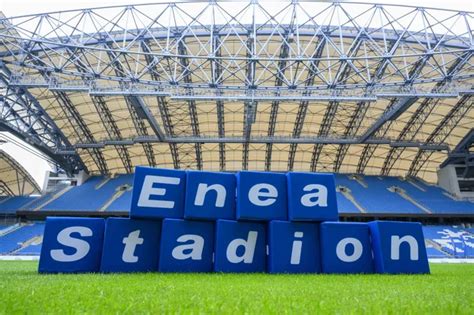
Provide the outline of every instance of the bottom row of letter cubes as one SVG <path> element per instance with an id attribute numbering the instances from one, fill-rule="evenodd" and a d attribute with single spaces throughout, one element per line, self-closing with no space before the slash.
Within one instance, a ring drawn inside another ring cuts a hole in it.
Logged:
<path id="1" fill-rule="evenodd" d="M 123 218 L 67 218 L 51 217 L 47 219 L 38 272 L 53 273 L 84 272 L 212 272 L 328 273 L 429 273 L 429 269 L 421 224 L 389 221 L 375 221 L 368 223 L 327 222 L 319 223 L 299 223 L 284 221 L 271 221 L 266 224 L 262 223 L 219 220 L 212 222 L 166 219 L 162 221 L 146 221 Z"/>

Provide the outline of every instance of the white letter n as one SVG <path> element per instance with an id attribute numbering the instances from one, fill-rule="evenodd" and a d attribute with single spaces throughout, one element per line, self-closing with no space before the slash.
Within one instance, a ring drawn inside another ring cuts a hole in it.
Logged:
<path id="1" fill-rule="evenodd" d="M 419 259 L 418 256 L 418 243 L 416 239 L 412 236 L 410 235 L 406 235 L 400 238 L 401 237 L 397 235 L 393 235 L 391 238 L 391 259 L 394 260 L 400 260 L 400 247 L 403 242 L 405 242 L 409 245 L 410 249 L 410 260 L 415 261 Z"/>
<path id="2" fill-rule="evenodd" d="M 213 190 L 217 193 L 215 205 L 217 207 L 224 207 L 226 195 L 226 190 L 224 186 L 219 184 L 208 185 L 204 183 L 199 183 L 194 203 L 194 205 L 199 206 L 203 206 L 206 194 L 211 190 Z"/>

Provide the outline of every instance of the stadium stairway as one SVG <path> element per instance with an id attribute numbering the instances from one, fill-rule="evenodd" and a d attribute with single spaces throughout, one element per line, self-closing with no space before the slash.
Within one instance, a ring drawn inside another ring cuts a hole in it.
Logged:
<path id="1" fill-rule="evenodd" d="M 438 244 L 429 239 L 425 239 L 425 244 L 427 252 L 428 257 L 431 258 L 453 258 L 453 256 L 447 252 L 443 250 L 442 249 L 440 245 Z"/>
<path id="2" fill-rule="evenodd" d="M 41 236 L 36 236 L 31 239 L 26 241 L 22 243 L 20 248 L 13 251 L 10 255 L 40 255 L 43 237 Z"/>
<path id="3" fill-rule="evenodd" d="M 390 186 L 384 180 L 374 176 L 364 176 L 362 179 L 360 176 L 354 175 L 335 174 L 336 182 L 337 186 L 342 186 L 345 190 L 351 194 L 352 198 L 356 203 L 352 202 L 357 209 L 362 213 L 361 209 L 368 213 L 408 213 L 413 214 L 426 212 L 409 201 L 403 198 L 398 194 L 389 190 Z"/>
<path id="4" fill-rule="evenodd" d="M 20 224 L 16 224 L 12 225 L 8 225 L 2 226 L 0 228 L 0 237 L 9 233 L 21 227 Z"/>
<path id="5" fill-rule="evenodd" d="M 121 211 L 128 212 L 130 207 L 131 202 L 132 190 L 132 185 L 124 185 L 117 187 L 116 191 L 112 197 L 101 207 L 100 211 Z"/>
<path id="6" fill-rule="evenodd" d="M 388 188 L 388 190 L 399 195 L 399 196 L 415 205 L 417 207 L 424 211 L 425 213 L 432 214 L 432 212 L 424 206 L 408 195 L 404 190 L 399 188 L 400 187 L 392 186 Z"/>
<path id="7" fill-rule="evenodd" d="M 367 213 L 367 212 L 357 201 L 351 193 L 350 189 L 346 187 L 342 186 L 337 186 L 337 200 L 339 211 L 339 212 L 344 213 Z"/>

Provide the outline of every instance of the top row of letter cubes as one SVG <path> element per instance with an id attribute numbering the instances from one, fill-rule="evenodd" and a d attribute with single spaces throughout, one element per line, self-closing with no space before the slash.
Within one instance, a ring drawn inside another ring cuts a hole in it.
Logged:
<path id="1" fill-rule="evenodd" d="M 228 219 L 259 221 L 281 220 L 300 221 L 337 221 L 338 215 L 334 176 L 330 174 L 304 173 L 291 172 L 286 174 L 280 173 L 242 171 L 235 174 L 226 173 L 176 170 L 141 167 L 137 167 L 135 172 L 134 185 L 130 217 L 147 219 L 178 218 L 205 220 Z"/>

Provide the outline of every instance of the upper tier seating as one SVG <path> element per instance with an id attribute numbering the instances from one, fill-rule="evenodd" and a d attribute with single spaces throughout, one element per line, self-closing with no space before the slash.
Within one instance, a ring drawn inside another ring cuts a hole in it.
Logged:
<path id="1" fill-rule="evenodd" d="M 357 207 L 341 193 L 339 192 L 338 191 L 336 197 L 337 195 L 338 211 L 341 213 L 361 213 Z"/>
<path id="2" fill-rule="evenodd" d="M 80 186 L 75 187 L 71 189 L 43 207 L 42 210 L 55 211 L 59 210 L 80 211 L 99 211 L 114 195 L 121 186 L 127 185 L 131 186 L 133 179 L 133 175 L 120 175 L 116 177 L 109 179 L 99 176 L 95 176 L 88 179 L 85 183 Z M 128 206 L 127 208 L 123 210 L 128 210 Z"/>
<path id="3" fill-rule="evenodd" d="M 27 196 L 16 196 L 14 197 L 9 197 L 5 199 L 0 202 L 0 214 L 15 214 L 17 210 L 23 209 L 25 205 L 26 205 L 32 202 L 39 197 Z"/>
<path id="4" fill-rule="evenodd" d="M 354 198 L 364 209 L 367 213 L 424 213 L 422 209 L 395 193 L 388 190 L 390 185 L 383 180 L 375 176 L 367 176 L 361 177 L 361 181 L 367 186 L 367 188 L 355 179 L 351 179 L 348 175 L 342 174 L 336 174 L 336 184 L 348 188 Z"/>
<path id="5" fill-rule="evenodd" d="M 466 229 L 454 226 L 424 226 L 423 229 L 425 238 L 438 245 L 441 250 L 447 253 L 452 257 L 465 258 L 474 258 L 474 235 Z"/>
<path id="6" fill-rule="evenodd" d="M 106 209 L 106 211 L 124 211 L 128 212 L 130 208 L 132 195 L 132 191 L 133 190 L 129 189 L 111 203 Z"/>
<path id="7" fill-rule="evenodd" d="M 397 177 L 362 176 L 357 174 L 357 180 L 353 175 L 343 174 L 335 174 L 336 185 L 345 192 L 337 191 L 337 198 L 340 213 L 359 213 L 363 212 L 377 214 L 474 214 L 474 202 L 459 201 L 450 197 L 448 193 L 439 187 L 428 185 L 417 179 L 404 180 Z M 0 213 L 12 214 L 19 210 L 36 210 L 41 206 L 40 210 L 59 211 L 129 211 L 131 200 L 133 180 L 133 175 L 120 175 L 110 179 L 100 176 L 93 176 L 80 186 L 70 188 L 54 197 L 55 193 L 39 197 L 8 197 L 0 200 Z"/>
<path id="8" fill-rule="evenodd" d="M 0 254 L 8 254 L 22 247 L 22 243 L 23 243 L 35 237 L 42 236 L 44 229 L 44 223 L 34 223 L 32 224 L 24 225 L 0 237 Z"/>
<path id="9" fill-rule="evenodd" d="M 385 181 L 404 189 L 408 195 L 427 208 L 434 213 L 465 213 L 470 214 L 474 213 L 474 203 L 466 201 L 459 201 L 450 197 L 448 193 L 441 188 L 436 186 L 428 185 L 418 180 L 413 181 L 413 180 L 406 181 L 393 177 L 386 177 Z"/>
<path id="10" fill-rule="evenodd" d="M 467 201 L 459 201 L 450 197 L 449 194 L 440 187 L 428 185 L 418 180 L 403 180 L 397 177 L 359 176 L 360 180 L 352 179 L 351 175 L 341 174 L 335 174 L 336 181 L 336 185 L 346 187 L 357 202 L 369 213 L 396 213 L 417 214 L 426 213 L 424 209 L 434 214 L 474 214 L 474 203 Z M 403 191 L 406 198 L 399 193 L 395 192 L 393 188 Z M 345 213 L 342 207 L 340 212 Z M 362 186 L 361 181 L 366 187 Z"/>

